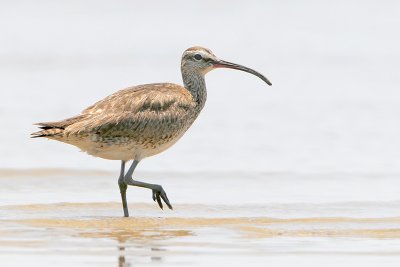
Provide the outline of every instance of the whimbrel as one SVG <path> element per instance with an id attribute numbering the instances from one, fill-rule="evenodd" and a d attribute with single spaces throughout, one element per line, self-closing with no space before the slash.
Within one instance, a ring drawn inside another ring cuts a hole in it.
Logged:
<path id="1" fill-rule="evenodd" d="M 132 175 L 139 162 L 145 158 L 162 152 L 177 142 L 197 118 L 206 101 L 206 87 L 204 75 L 215 68 L 227 68 L 241 70 L 257 76 L 269 85 L 273 85 L 268 79 L 255 70 L 233 63 L 218 59 L 209 49 L 200 47 L 192 47 L 184 51 L 181 62 L 181 69 L 184 86 L 168 83 L 162 83 L 148 84 L 130 87 L 119 91 L 101 100 L 84 110 L 78 115 L 61 121 L 36 123 L 41 130 L 32 134 L 32 137 L 44 137 L 73 145 L 93 156 L 111 160 L 121 160 L 120 174 L 118 181 L 125 217 L 129 217 L 126 193 L 128 185 L 147 188 L 152 190 L 152 197 L 163 210 L 162 199 L 168 207 L 172 208 L 166 193 L 160 185 L 133 180 Z M 134 161 L 125 174 L 125 163 L 130 160 Z"/>

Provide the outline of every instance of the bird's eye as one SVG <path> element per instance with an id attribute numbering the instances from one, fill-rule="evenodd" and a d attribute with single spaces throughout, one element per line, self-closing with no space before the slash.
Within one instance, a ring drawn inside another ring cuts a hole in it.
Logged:
<path id="1" fill-rule="evenodd" d="M 203 57 L 199 54 L 195 54 L 194 57 L 196 60 L 201 60 L 202 58 Z"/>

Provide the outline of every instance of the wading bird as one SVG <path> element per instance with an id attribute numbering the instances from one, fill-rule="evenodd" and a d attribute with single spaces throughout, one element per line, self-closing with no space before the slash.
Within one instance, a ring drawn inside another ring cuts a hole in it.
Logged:
<path id="1" fill-rule="evenodd" d="M 271 86 L 271 82 L 261 74 L 252 69 L 233 63 L 218 59 L 209 49 L 200 47 L 192 47 L 184 51 L 181 62 L 181 70 L 184 86 L 170 83 L 162 83 L 148 84 L 130 87 L 119 91 L 101 100 L 84 110 L 78 115 L 61 121 L 36 123 L 41 130 L 32 134 L 32 137 L 44 137 L 73 145 L 93 156 L 111 160 L 121 160 L 121 167 L 118 182 L 123 206 L 124 216 L 129 217 L 126 193 L 128 185 L 147 188 L 152 190 L 152 197 L 162 210 L 163 206 L 162 199 L 171 210 L 172 207 L 162 186 L 133 180 L 132 175 L 137 165 L 143 159 L 161 153 L 179 140 L 196 119 L 204 106 L 206 99 L 206 93 L 205 74 L 216 68 L 227 68 L 241 70 L 257 76 Z M 126 161 L 134 160 L 132 164 L 125 174 L 125 167 Z"/>

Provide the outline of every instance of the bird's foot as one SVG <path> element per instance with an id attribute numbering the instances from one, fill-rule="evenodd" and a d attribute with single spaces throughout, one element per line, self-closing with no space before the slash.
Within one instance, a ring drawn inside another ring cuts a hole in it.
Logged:
<path id="1" fill-rule="evenodd" d="M 173 208 L 169 201 L 169 200 L 166 193 L 162 187 L 163 186 L 157 185 L 156 184 L 152 190 L 152 197 L 155 202 L 156 200 L 158 204 L 161 209 L 163 209 L 163 205 L 161 199 L 163 200 L 168 207 L 168 208 L 172 210 Z"/>

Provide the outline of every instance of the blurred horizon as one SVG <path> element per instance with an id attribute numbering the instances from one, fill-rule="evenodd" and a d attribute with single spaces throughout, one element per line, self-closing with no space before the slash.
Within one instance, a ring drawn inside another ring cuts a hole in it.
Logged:
<path id="1" fill-rule="evenodd" d="M 143 160 L 137 170 L 143 171 L 196 172 L 228 171 L 303 173 L 400 173 L 400 128 L 399 124 L 400 38 L 398 32 L 400 3 L 396 1 L 250 1 L 242 2 L 220 1 L 183 2 L 177 1 L 120 1 L 111 3 L 107 1 L 34 1 L 21 0 L 0 2 L 0 113 L 3 129 L 0 133 L 0 169 L 63 168 L 117 171 L 120 163 L 92 157 L 80 152 L 77 148 L 55 141 L 29 138 L 30 133 L 37 130 L 33 123 L 44 121 L 57 121 L 77 114 L 86 107 L 114 92 L 129 86 L 158 82 L 170 82 L 181 84 L 180 59 L 182 52 L 190 46 L 197 45 L 208 47 L 220 58 L 253 68 L 266 76 L 274 84 L 270 88 L 255 76 L 232 70 L 216 70 L 206 75 L 208 99 L 204 109 L 195 123 L 177 144 L 162 154 Z"/>

